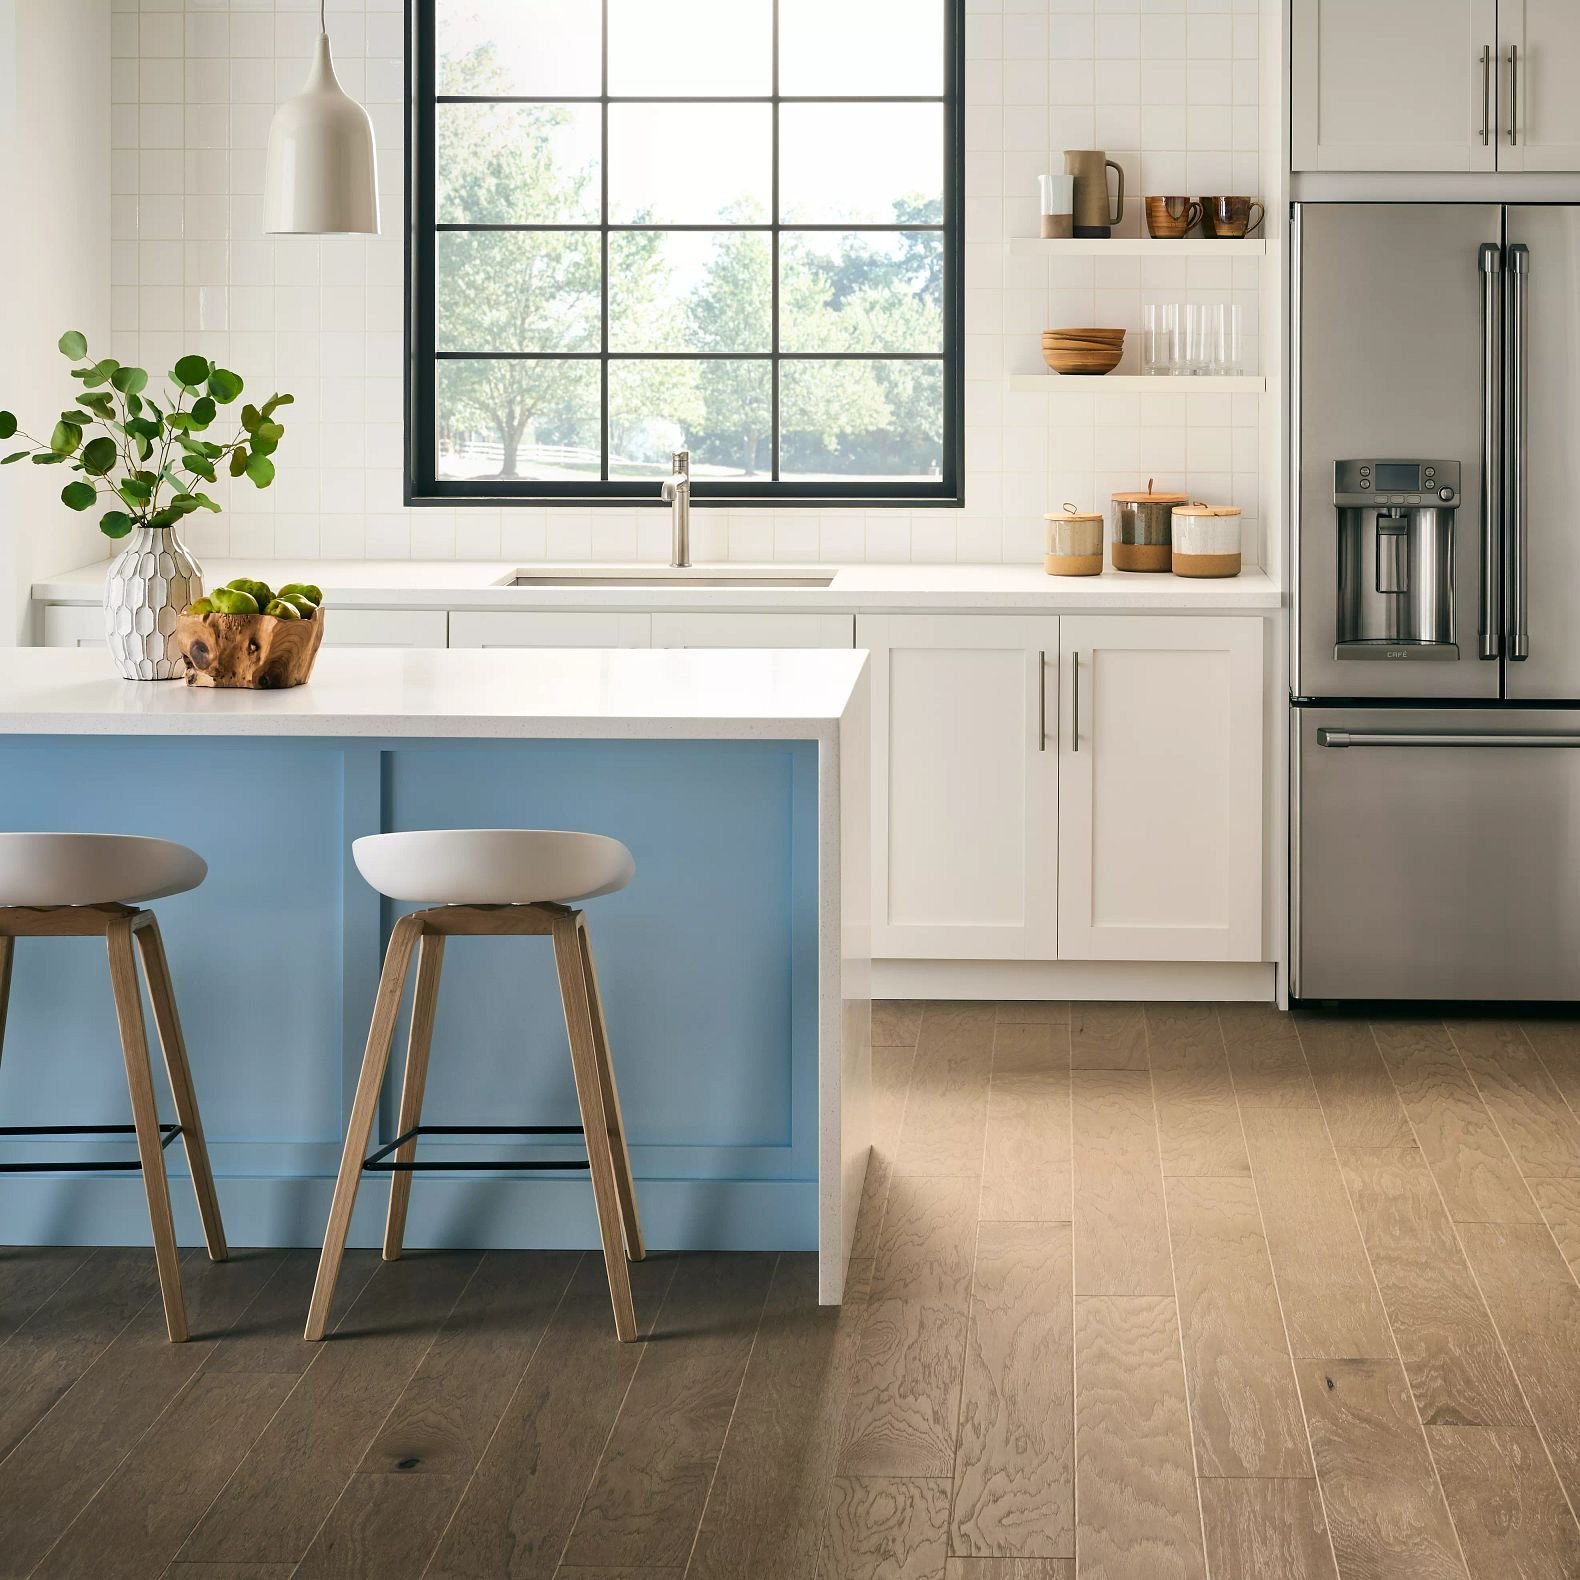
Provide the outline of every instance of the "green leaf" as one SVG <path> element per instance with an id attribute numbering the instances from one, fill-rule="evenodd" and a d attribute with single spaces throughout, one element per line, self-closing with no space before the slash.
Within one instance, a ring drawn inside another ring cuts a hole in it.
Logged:
<path id="1" fill-rule="evenodd" d="M 9 411 L 0 410 L 0 439 L 8 439 L 14 436 L 18 430 L 18 423 L 16 417 Z"/>
<path id="2" fill-rule="evenodd" d="M 87 369 L 78 371 L 75 375 L 81 378 L 89 389 L 110 381 L 121 365 L 113 359 L 106 358 Z"/>
<path id="3" fill-rule="evenodd" d="M 240 446 L 232 453 L 229 468 L 230 476 L 239 478 L 246 473 L 249 462 L 249 455 L 246 446 Z"/>
<path id="4" fill-rule="evenodd" d="M 272 455 L 278 447 L 276 440 L 254 435 L 252 443 L 252 448 L 254 455 Z"/>
<path id="5" fill-rule="evenodd" d="M 240 376 L 226 369 L 216 367 L 210 374 L 207 385 L 209 394 L 220 404 L 229 404 L 239 397 L 244 387 L 244 382 Z"/>
<path id="6" fill-rule="evenodd" d="M 294 395 L 288 394 L 275 394 L 266 402 L 262 410 L 262 414 L 264 418 L 270 417 L 278 407 L 294 403 Z"/>
<path id="7" fill-rule="evenodd" d="M 79 404 L 107 422 L 112 421 L 116 413 L 111 396 L 104 392 L 80 394 L 76 399 Z M 80 420 L 80 416 L 73 419 Z"/>
<path id="8" fill-rule="evenodd" d="M 146 371 L 136 367 L 124 366 L 116 369 L 109 380 L 115 389 L 128 396 L 138 395 L 148 384 L 148 375 Z"/>
<path id="9" fill-rule="evenodd" d="M 100 531 L 110 538 L 120 538 L 129 534 L 133 525 L 132 517 L 122 511 L 112 510 L 107 512 L 100 518 Z"/>
<path id="10" fill-rule="evenodd" d="M 208 495 L 198 492 L 193 496 L 202 508 L 213 513 L 221 513 L 222 507 Z"/>
<path id="11" fill-rule="evenodd" d="M 58 348 L 65 357 L 74 360 L 79 360 L 87 355 L 87 339 L 80 331 L 66 331 L 58 340 Z"/>
<path id="12" fill-rule="evenodd" d="M 139 417 L 131 420 L 126 424 L 126 431 L 136 437 L 153 442 L 159 439 L 162 431 L 160 422 Z"/>
<path id="13" fill-rule="evenodd" d="M 203 385 L 210 376 L 212 365 L 207 359 L 196 355 L 190 355 L 181 358 L 175 365 L 172 376 L 176 382 L 185 388 L 194 389 Z"/>
<path id="14" fill-rule="evenodd" d="M 193 425 L 198 428 L 205 428 L 213 422 L 216 414 L 216 402 L 208 396 L 202 396 L 194 403 L 190 413 Z"/>
<path id="15" fill-rule="evenodd" d="M 178 512 L 183 516 L 192 512 L 199 508 L 199 502 L 196 496 L 188 492 L 182 491 L 173 495 L 169 501 L 169 508 Z"/>
<path id="16" fill-rule="evenodd" d="M 63 420 L 55 425 L 52 435 L 50 447 L 57 457 L 64 458 L 74 453 L 82 441 L 82 427 Z"/>
<path id="17" fill-rule="evenodd" d="M 115 464 L 118 457 L 118 449 L 113 439 L 101 436 L 92 440 L 83 448 L 81 459 L 83 469 L 88 473 L 99 476 L 105 476 Z"/>
<path id="18" fill-rule="evenodd" d="M 149 518 L 148 524 L 153 527 L 170 527 L 178 524 L 182 518 L 184 512 L 168 508 L 157 512 Z"/>
<path id="19" fill-rule="evenodd" d="M 190 413 L 171 412 L 166 414 L 163 420 L 165 427 L 175 433 L 182 433 L 190 431 L 194 425 L 194 420 Z"/>
<path id="20" fill-rule="evenodd" d="M 211 462 L 199 457 L 189 457 L 185 463 L 185 471 L 210 483 L 218 481 L 215 469 Z"/>
<path id="21" fill-rule="evenodd" d="M 242 408 L 241 421 L 243 429 L 250 434 L 255 430 L 264 419 L 258 408 L 249 403 Z"/>
<path id="22" fill-rule="evenodd" d="M 143 409 L 143 402 L 136 393 L 128 393 L 126 397 L 126 410 L 131 417 L 138 417 Z"/>
<path id="23" fill-rule="evenodd" d="M 260 455 L 255 453 L 246 464 L 245 469 L 246 475 L 261 489 L 267 487 L 275 479 L 275 466 L 266 455 Z"/>
<path id="24" fill-rule="evenodd" d="M 22 450 L 7 455 L 2 459 L 0 459 L 0 465 L 8 465 L 13 464 L 23 459 L 28 456 L 30 452 L 26 450 Z"/>
<path id="25" fill-rule="evenodd" d="M 285 428 L 280 424 L 266 421 L 260 424 L 254 433 L 254 439 L 261 438 L 276 442 L 284 436 Z"/>
<path id="26" fill-rule="evenodd" d="M 150 501 L 154 489 L 149 483 L 137 478 L 128 478 L 119 485 L 118 492 L 126 502 L 135 506 Z"/>
<path id="27" fill-rule="evenodd" d="M 64 487 L 61 494 L 62 502 L 75 511 L 83 511 L 91 507 L 98 497 L 96 489 L 89 483 L 78 481 L 73 481 Z"/>
<path id="28" fill-rule="evenodd" d="M 31 458 L 34 465 L 53 465 L 64 464 L 67 458 L 66 456 L 49 451 L 40 451 L 33 454 Z"/>

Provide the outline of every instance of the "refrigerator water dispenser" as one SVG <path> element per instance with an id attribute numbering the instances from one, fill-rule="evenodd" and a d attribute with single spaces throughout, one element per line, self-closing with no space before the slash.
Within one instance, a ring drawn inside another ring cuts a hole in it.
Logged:
<path id="1" fill-rule="evenodd" d="M 1460 500 L 1460 463 L 1446 460 L 1345 460 L 1335 463 L 1334 503 L 1337 517 L 1337 594 L 1334 657 L 1345 660 L 1458 659 L 1454 590 L 1455 516 Z"/>

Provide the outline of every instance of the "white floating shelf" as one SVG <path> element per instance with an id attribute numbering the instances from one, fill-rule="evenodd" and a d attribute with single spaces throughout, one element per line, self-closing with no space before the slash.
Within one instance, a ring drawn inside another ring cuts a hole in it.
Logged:
<path id="1" fill-rule="evenodd" d="M 1220 393 L 1266 393 L 1266 378 L 1260 375 L 1209 375 L 1187 376 L 1145 375 L 1062 375 L 1050 372 L 1039 374 L 1017 374 L 1008 376 L 1008 387 L 1016 393 L 1098 393 L 1109 392 L 1132 393 L 1142 392 L 1165 395 Z"/>
<path id="2" fill-rule="evenodd" d="M 1013 238 L 1007 242 L 1011 257 L 1054 257 L 1089 256 L 1170 258 L 1215 257 L 1265 257 L 1267 241 L 1263 238 L 1209 238 L 1192 236 L 1174 239 L 1155 239 L 1146 237 L 1076 238 L 1047 239 L 1039 238 Z"/>

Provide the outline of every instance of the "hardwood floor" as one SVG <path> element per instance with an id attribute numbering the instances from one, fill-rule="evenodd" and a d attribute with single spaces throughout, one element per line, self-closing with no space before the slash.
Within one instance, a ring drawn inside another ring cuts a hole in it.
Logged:
<path id="1" fill-rule="evenodd" d="M 1578 1580 L 1580 1571 L 1580 1022 L 1282 1017 L 1266 1006 L 889 1003 L 876 1007 L 874 1145 L 845 1306 L 819 1309 L 809 1254 L 654 1254 L 631 1270 L 642 1341 L 616 1345 L 597 1253 L 415 1253 L 388 1265 L 369 1250 L 347 1255 L 327 1344 L 299 1340 L 316 1254 L 240 1251 L 228 1265 L 184 1258 L 192 1342 L 168 1346 L 150 1252 L 0 1249 L 0 1580 L 267 1580 L 375 1576 L 382 1580 L 1471 1580 Z"/>

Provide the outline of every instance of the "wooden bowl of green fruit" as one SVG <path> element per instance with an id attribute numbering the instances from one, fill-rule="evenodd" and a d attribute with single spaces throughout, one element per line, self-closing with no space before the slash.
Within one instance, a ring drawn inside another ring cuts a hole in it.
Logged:
<path id="1" fill-rule="evenodd" d="M 187 682 L 199 686 L 256 689 L 281 689 L 303 685 L 309 677 L 323 636 L 324 618 L 321 589 L 308 583 L 289 583 L 275 592 L 265 583 L 251 578 L 239 578 L 188 605 L 178 619 L 174 639 L 187 660 Z"/>

